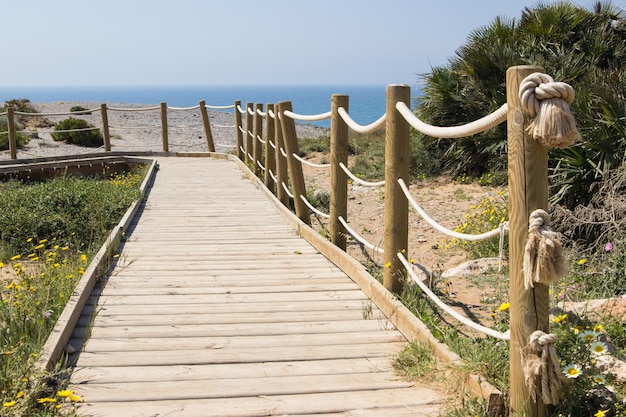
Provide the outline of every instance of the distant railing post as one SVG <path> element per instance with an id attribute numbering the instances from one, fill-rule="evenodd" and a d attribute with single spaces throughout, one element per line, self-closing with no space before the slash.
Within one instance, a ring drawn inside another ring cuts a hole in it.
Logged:
<path id="1" fill-rule="evenodd" d="M 348 126 L 338 112 L 338 108 L 342 107 L 348 112 L 349 97 L 346 95 L 337 95 L 332 95 L 331 106 L 330 157 L 330 219 L 329 226 L 331 242 L 344 251 L 346 250 L 346 231 L 339 219 L 341 217 L 347 221 L 347 175 L 339 164 L 343 163 L 346 167 L 348 163 Z"/>
<path id="2" fill-rule="evenodd" d="M 263 111 L 263 103 L 256 103 L 254 110 L 254 119 L 253 142 L 253 151 L 254 167 L 253 171 L 257 177 L 261 177 L 261 168 L 258 163 L 262 161 L 262 144 L 260 138 L 262 138 L 262 126 L 263 121 L 262 116 L 258 113 Z"/>
<path id="3" fill-rule="evenodd" d="M 276 175 L 277 181 L 276 186 L 277 196 L 284 206 L 289 207 L 289 197 L 282 184 L 289 184 L 288 176 L 287 155 L 284 156 L 281 150 L 285 150 L 284 141 L 278 106 L 275 106 L 275 115 L 276 119 L 275 124 L 275 143 Z"/>
<path id="4" fill-rule="evenodd" d="M 162 132 L 163 152 L 169 152 L 168 130 L 167 111 L 167 106 L 165 102 L 161 102 L 160 105 L 161 116 Z"/>
<path id="5" fill-rule="evenodd" d="M 508 152 L 509 226 L 509 269 L 510 279 L 509 290 L 510 312 L 510 403 L 512 416 L 541 417 L 545 415 L 546 407 L 541 400 L 541 395 L 536 401 L 526 385 L 523 370 L 521 351 L 529 342 L 529 337 L 536 329 L 547 333 L 549 324 L 549 305 L 548 286 L 540 283 L 535 283 L 533 288 L 526 290 L 524 285 L 523 262 L 526 241 L 528 237 L 529 217 L 532 211 L 539 209 L 548 210 L 548 166 L 547 149 L 536 141 L 527 133 L 528 117 L 521 108 L 519 97 L 519 87 L 525 77 L 535 72 L 544 72 L 543 68 L 535 66 L 518 66 L 507 69 L 506 77 L 508 116 L 507 120 Z"/>
<path id="6" fill-rule="evenodd" d="M 271 144 L 273 140 L 275 143 L 275 119 L 271 115 L 274 111 L 274 105 L 269 103 L 266 106 L 266 135 L 265 158 L 265 165 L 264 182 L 267 188 L 273 191 L 275 190 L 275 185 L 271 174 L 276 175 L 276 162 L 275 151 Z"/>
<path id="7" fill-rule="evenodd" d="M 215 152 L 215 148 L 208 114 L 205 100 L 199 101 L 199 106 L 203 123 L 207 145 L 208 152 Z"/>
<path id="8" fill-rule="evenodd" d="M 100 108 L 101 115 L 102 121 L 102 131 L 104 144 L 104 148 L 105 152 L 111 152 L 110 137 L 108 118 L 107 107 L 106 103 L 101 103 Z"/>
<path id="9" fill-rule="evenodd" d="M 251 158 L 253 157 L 252 152 L 253 154 L 253 143 L 252 139 L 253 131 L 253 118 L 252 114 L 254 104 L 249 101 L 246 105 L 246 133 L 245 162 L 248 163 L 252 163 Z"/>
<path id="10" fill-rule="evenodd" d="M 293 156 L 299 153 L 298 142 L 294 120 L 283 113 L 286 111 L 292 111 L 291 102 L 280 102 L 278 106 L 286 151 L 287 155 L 287 161 L 291 184 L 294 197 L 294 204 L 296 211 L 296 215 L 307 225 L 311 224 L 309 209 L 300 196 L 306 196 L 306 192 L 304 179 L 301 162 Z"/>
<path id="11" fill-rule="evenodd" d="M 14 108 L 8 105 L 7 110 L 7 121 L 8 135 L 10 155 L 10 159 L 17 159 L 17 143 L 16 136 L 15 121 Z"/>
<path id="12" fill-rule="evenodd" d="M 239 109 L 240 109 L 241 105 L 241 101 L 237 100 L 238 101 L 234 101 L 234 108 L 236 128 L 236 150 L 238 158 L 243 161 L 245 157 L 244 158 L 243 145 L 243 128 L 242 115 Z"/>
<path id="13" fill-rule="evenodd" d="M 388 85 L 386 91 L 386 134 L 385 157 L 385 197 L 384 220 L 384 261 L 383 284 L 388 290 L 399 294 L 402 290 L 407 273 L 396 253 L 402 252 L 405 256 L 408 245 L 408 201 L 397 180 L 402 178 L 408 185 L 409 181 L 409 140 L 410 126 L 396 108 L 396 103 L 402 102 L 410 106 L 410 87 L 405 85 Z"/>

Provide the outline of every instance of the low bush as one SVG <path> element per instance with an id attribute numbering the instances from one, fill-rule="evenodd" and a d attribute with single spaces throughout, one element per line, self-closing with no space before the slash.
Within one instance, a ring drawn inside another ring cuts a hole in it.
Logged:
<path id="1" fill-rule="evenodd" d="M 102 146 L 104 142 L 103 137 L 98 128 L 97 128 L 84 120 L 70 117 L 55 124 L 54 132 L 52 133 L 52 137 L 55 141 L 59 141 L 72 144 L 89 147 L 97 147 Z"/>

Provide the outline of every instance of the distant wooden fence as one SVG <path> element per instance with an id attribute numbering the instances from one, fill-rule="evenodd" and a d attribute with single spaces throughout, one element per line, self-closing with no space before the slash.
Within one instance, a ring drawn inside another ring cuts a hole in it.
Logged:
<path id="1" fill-rule="evenodd" d="M 7 132 L 0 133 L 8 135 L 10 159 L 17 159 L 18 154 L 17 139 L 17 133 L 29 135 L 33 133 L 59 133 L 77 131 L 76 129 L 64 131 L 58 130 L 47 131 L 43 130 L 18 132 L 16 128 L 16 118 L 63 116 L 73 117 L 100 112 L 101 116 L 101 125 L 82 130 L 100 130 L 103 137 L 103 145 L 100 149 L 108 152 L 112 151 L 110 130 L 114 128 L 119 130 L 140 128 L 160 130 L 161 138 L 161 148 L 163 152 L 169 152 L 170 148 L 169 132 L 171 127 L 168 122 L 168 110 L 185 111 L 199 111 L 201 117 L 207 152 L 215 152 L 216 145 L 214 141 L 209 115 L 207 109 L 220 110 L 233 109 L 233 105 L 220 106 L 208 105 L 203 99 L 198 105 L 191 107 L 170 107 L 163 101 L 159 106 L 147 107 L 137 107 L 123 108 L 111 107 L 104 103 L 97 108 L 61 113 L 40 113 L 20 112 L 9 106 L 4 114 L 0 112 L 0 116 L 7 116 Z M 112 126 L 109 122 L 109 112 L 116 112 L 128 113 L 135 112 L 148 112 L 151 111 L 160 111 L 160 124 L 152 126 Z M 177 126 L 181 127 L 192 127 L 190 126 Z"/>

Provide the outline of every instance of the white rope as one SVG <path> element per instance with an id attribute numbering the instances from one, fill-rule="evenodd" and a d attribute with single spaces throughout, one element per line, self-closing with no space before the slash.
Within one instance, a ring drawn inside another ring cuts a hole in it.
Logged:
<path id="1" fill-rule="evenodd" d="M 278 182 L 276 177 L 272 171 L 270 169 L 268 172 L 274 183 L 277 183 Z"/>
<path id="2" fill-rule="evenodd" d="M 107 110 L 116 111 L 126 112 L 143 111 L 149 111 L 160 110 L 160 106 L 154 106 L 156 107 L 136 108 L 125 108 L 107 107 Z"/>
<path id="3" fill-rule="evenodd" d="M 176 129 L 193 128 L 202 127 L 205 125 L 201 124 L 192 124 L 188 125 L 168 125 L 168 128 Z"/>
<path id="4" fill-rule="evenodd" d="M 508 331 L 504 333 L 499 332 L 487 327 L 474 322 L 466 317 L 460 314 L 451 308 L 435 295 L 422 281 L 415 273 L 412 266 L 400 251 L 397 255 L 412 279 L 429 298 L 440 308 L 460 322 L 472 328 L 492 337 L 502 340 L 510 340 L 510 332 Z"/>
<path id="5" fill-rule="evenodd" d="M 398 102 L 396 108 L 410 125 L 425 135 L 438 138 L 458 138 L 465 137 L 480 133 L 500 124 L 507 120 L 507 103 L 503 104 L 498 110 L 480 119 L 461 126 L 445 127 L 432 126 L 423 122 L 415 116 L 406 103 Z"/>
<path id="6" fill-rule="evenodd" d="M 292 153 L 293 157 L 302 163 L 311 167 L 316 168 L 326 168 L 330 167 L 330 164 L 316 164 L 306 160 L 302 158 L 295 153 Z"/>
<path id="7" fill-rule="evenodd" d="M 232 148 L 233 146 L 232 144 L 228 144 L 227 146 L 227 144 L 215 143 L 215 146 L 218 147 L 228 148 Z"/>
<path id="8" fill-rule="evenodd" d="M 242 126 L 238 126 L 239 129 L 242 134 L 245 134 L 245 130 L 244 129 Z"/>
<path id="9" fill-rule="evenodd" d="M 171 110 L 180 111 L 185 111 L 199 109 L 200 107 L 199 103 L 198 105 L 197 105 L 190 107 L 173 107 L 167 106 L 167 109 Z"/>
<path id="10" fill-rule="evenodd" d="M 257 134 L 257 139 L 260 143 L 265 144 L 266 144 L 266 140 L 262 139 L 262 137 L 258 135 Z"/>
<path id="11" fill-rule="evenodd" d="M 287 186 L 284 182 L 281 182 L 281 184 L 284 190 L 291 199 L 294 199 L 294 195 L 290 192 Z"/>
<path id="12" fill-rule="evenodd" d="M 286 116 L 291 118 L 294 119 L 302 121 L 316 121 L 323 120 L 327 119 L 331 117 L 331 113 L 330 111 L 328 112 L 315 115 L 303 115 L 291 112 L 287 110 L 283 112 Z"/>
<path id="13" fill-rule="evenodd" d="M 244 109 L 239 105 L 236 107 L 240 114 L 242 114 L 246 113 L 246 110 Z"/>
<path id="14" fill-rule="evenodd" d="M 248 114 L 252 116 L 256 113 L 255 112 L 253 108 L 251 107 L 249 108 L 247 108 L 247 114 Z"/>
<path id="15" fill-rule="evenodd" d="M 275 150 L 276 149 L 276 145 L 270 140 L 268 140 L 269 145 Z"/>
<path id="16" fill-rule="evenodd" d="M 340 162 L 339 165 L 346 174 L 355 182 L 363 186 L 370 187 L 379 187 L 384 185 L 385 184 L 385 180 L 377 182 L 371 182 L 365 181 L 357 177 L 351 172 L 349 170 L 343 163 L 344 162 Z"/>
<path id="17" fill-rule="evenodd" d="M 98 127 L 87 127 L 89 128 L 73 129 L 63 130 L 43 131 L 37 131 L 37 133 L 50 133 L 48 134 L 57 133 L 61 133 L 80 132 L 85 131 L 100 130 L 100 128 Z M 34 132 L 30 132 L 22 131 L 18 133 L 32 133 Z"/>
<path id="18" fill-rule="evenodd" d="M 250 153 L 247 153 L 248 157 L 250 160 L 254 160 L 253 154 L 252 156 Z"/>
<path id="19" fill-rule="evenodd" d="M 282 148 L 280 148 L 280 152 L 286 159 L 287 155 L 284 149 Z"/>
<path id="20" fill-rule="evenodd" d="M 461 233 L 450 230 L 442 226 L 432 219 L 417 203 L 410 194 L 407 186 L 403 179 L 398 179 L 398 182 L 405 195 L 413 207 L 427 223 L 440 232 L 448 236 L 462 240 L 473 241 L 477 241 L 484 240 L 498 236 L 501 232 L 502 227 L 508 230 L 508 222 L 501 223 L 496 229 L 491 230 L 491 231 L 476 235 L 466 234 Z"/>
<path id="21" fill-rule="evenodd" d="M 211 109 L 217 109 L 215 110 L 224 109 L 233 109 L 234 107 L 234 105 L 219 105 L 221 106 L 215 105 L 205 105 L 206 108 Z"/>
<path id="22" fill-rule="evenodd" d="M 317 215 L 328 220 L 331 216 L 318 210 L 309 202 L 305 196 L 301 195 L 300 194 L 300 198 L 310 210 L 311 211 Z"/>
<path id="23" fill-rule="evenodd" d="M 276 113 L 275 115 L 274 111 L 270 110 L 267 111 L 269 112 L 267 112 L 271 118 L 275 119 L 276 117 Z"/>
<path id="24" fill-rule="evenodd" d="M 239 148 L 242 153 L 245 154 L 245 148 L 244 150 L 243 146 L 240 146 Z"/>
<path id="25" fill-rule="evenodd" d="M 112 130 L 132 130 L 153 129 L 160 129 L 163 127 L 160 125 L 154 125 L 134 126 L 119 126 L 109 125 L 109 129 Z"/>
<path id="26" fill-rule="evenodd" d="M 261 111 L 260 109 L 256 109 L 256 114 L 257 114 L 262 117 L 265 117 L 266 116 L 266 112 Z"/>
<path id="27" fill-rule="evenodd" d="M 258 159 L 256 162 L 259 167 L 260 167 L 262 171 L 265 171 L 266 169 L 261 163 Z"/>
<path id="28" fill-rule="evenodd" d="M 212 125 L 212 127 L 219 128 L 234 128 L 238 126 L 236 125 L 221 125 L 215 124 L 217 125 Z"/>
<path id="29" fill-rule="evenodd" d="M 340 216 L 338 216 L 338 219 L 343 226 L 350 235 L 356 240 L 368 248 L 382 254 L 384 253 L 384 249 L 372 244 L 367 241 L 355 231 L 349 227 L 346 221 Z"/>
<path id="30" fill-rule="evenodd" d="M 342 107 L 338 107 L 338 113 L 348 126 L 354 131 L 360 133 L 371 133 L 376 131 L 383 127 L 385 123 L 386 119 L 386 113 L 382 115 L 379 119 L 370 124 L 366 125 L 361 125 L 357 123 L 352 119 L 347 111 Z"/>
<path id="31" fill-rule="evenodd" d="M 95 109 L 84 110 L 71 112 L 49 113 L 37 113 L 25 112 L 15 111 L 14 114 L 24 116 L 42 117 L 51 116 L 66 116 L 79 115 L 83 115 L 95 112 L 100 111 L 100 108 L 93 108 Z"/>

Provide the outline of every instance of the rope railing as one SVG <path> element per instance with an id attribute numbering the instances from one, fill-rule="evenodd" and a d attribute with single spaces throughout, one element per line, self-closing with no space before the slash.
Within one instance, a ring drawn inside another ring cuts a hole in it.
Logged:
<path id="1" fill-rule="evenodd" d="M 304 195 L 300 195 L 300 198 L 309 209 L 310 211 L 319 216 L 323 218 L 328 219 L 331 217 L 327 214 L 320 211 L 313 206 Z"/>
<path id="2" fill-rule="evenodd" d="M 414 283 L 441 309 L 454 318 L 465 325 L 473 329 L 500 340 L 510 340 L 510 332 L 501 333 L 485 326 L 481 325 L 462 315 L 450 307 L 445 303 L 425 285 L 421 279 L 415 273 L 412 266 L 402 253 L 398 253 L 397 256 Z"/>
<path id="3" fill-rule="evenodd" d="M 385 180 L 380 181 L 376 182 L 371 182 L 363 180 L 359 178 L 355 175 L 347 168 L 343 162 L 340 162 L 339 165 L 344 172 L 355 182 L 363 186 L 368 187 L 377 187 L 384 186 L 385 184 Z"/>
<path id="4" fill-rule="evenodd" d="M 348 233 L 356 240 L 362 244 L 366 247 L 379 253 L 384 254 L 384 249 L 372 244 L 366 240 L 353 229 L 349 226 L 343 217 L 339 216 L 338 218 L 340 222 Z"/>
<path id="5" fill-rule="evenodd" d="M 306 121 L 319 121 L 327 119 L 331 117 L 331 112 L 327 112 L 319 114 L 313 115 L 304 115 L 295 113 L 291 111 L 285 111 L 284 113 L 286 116 L 291 118 L 295 120 Z"/>
<path id="6" fill-rule="evenodd" d="M 420 120 L 410 109 L 406 103 L 398 102 L 395 107 L 409 124 L 418 131 L 428 136 L 439 138 L 458 138 L 471 136 L 483 132 L 504 122 L 507 118 L 507 111 L 508 107 L 506 103 L 493 113 L 480 119 L 461 126 L 447 127 L 440 127 L 427 124 Z"/>
<path id="7" fill-rule="evenodd" d="M 134 112 L 151 111 L 160 110 L 160 106 L 146 107 L 139 107 L 123 108 L 111 107 L 107 106 L 106 109 L 111 111 L 124 112 Z"/>
<path id="8" fill-rule="evenodd" d="M 283 182 L 281 182 L 281 185 L 286 194 L 292 199 L 294 199 L 294 194 L 291 193 L 287 185 Z"/>
<path id="9" fill-rule="evenodd" d="M 383 127 L 386 121 L 386 114 L 384 114 L 378 119 L 372 123 L 367 125 L 361 125 L 356 122 L 351 118 L 349 114 L 343 107 L 338 107 L 338 113 L 347 125 L 354 131 L 362 134 L 375 132 Z"/>
<path id="10" fill-rule="evenodd" d="M 313 168 L 327 168 L 331 166 L 331 164 L 316 164 L 304 159 L 298 155 L 294 153 L 293 152 L 292 156 L 299 161 L 304 164 Z"/>
<path id="11" fill-rule="evenodd" d="M 405 196 L 411 205 L 418 213 L 431 227 L 448 236 L 462 240 L 471 241 L 479 241 L 488 239 L 499 236 L 503 230 L 508 230 L 508 224 L 505 222 L 500 224 L 500 226 L 488 232 L 476 235 L 460 233 L 446 228 L 438 223 L 427 214 L 415 200 L 412 196 L 404 180 L 400 178 L 398 182 Z"/>
<path id="12" fill-rule="evenodd" d="M 168 111 L 169 110 L 182 111 L 186 111 L 195 110 L 200 108 L 200 105 L 194 105 L 196 106 L 186 107 L 179 107 L 167 106 Z"/>

